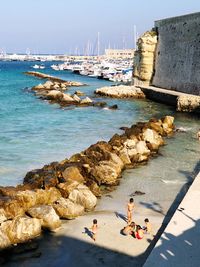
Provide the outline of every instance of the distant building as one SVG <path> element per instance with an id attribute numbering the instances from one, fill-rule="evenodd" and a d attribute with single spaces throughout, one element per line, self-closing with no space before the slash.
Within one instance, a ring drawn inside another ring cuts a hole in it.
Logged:
<path id="1" fill-rule="evenodd" d="M 134 51 L 136 50 L 132 49 L 105 49 L 105 56 L 110 59 L 133 59 L 134 55 Z"/>

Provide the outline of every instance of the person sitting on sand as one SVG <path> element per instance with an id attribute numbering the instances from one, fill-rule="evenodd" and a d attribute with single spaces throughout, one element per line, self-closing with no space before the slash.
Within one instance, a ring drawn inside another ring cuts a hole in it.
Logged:
<path id="1" fill-rule="evenodd" d="M 151 223 L 150 223 L 148 218 L 147 218 L 143 221 L 145 222 L 145 226 L 143 227 L 144 233 L 149 234 L 151 234 L 152 230 L 152 226 Z"/>
<path id="2" fill-rule="evenodd" d="M 130 198 L 129 203 L 127 205 L 127 224 L 130 224 L 132 220 L 132 215 L 134 207 L 134 199 L 132 198 Z"/>
<path id="3" fill-rule="evenodd" d="M 136 230 L 136 226 L 135 222 L 130 222 L 132 223 L 126 226 L 122 229 L 122 234 L 125 235 L 133 235 Z"/>
<path id="4" fill-rule="evenodd" d="M 135 233 L 135 237 L 138 239 L 142 239 L 144 236 L 144 232 L 141 226 L 139 225 L 137 225 L 137 229 Z"/>
<path id="5" fill-rule="evenodd" d="M 95 218 L 93 221 L 93 224 L 91 228 L 92 235 L 92 239 L 95 241 L 96 241 L 96 236 L 98 227 L 97 222 L 97 221 Z"/>

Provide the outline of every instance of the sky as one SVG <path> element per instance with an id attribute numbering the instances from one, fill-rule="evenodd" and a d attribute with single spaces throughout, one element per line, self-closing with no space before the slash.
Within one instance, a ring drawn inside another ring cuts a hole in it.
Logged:
<path id="1" fill-rule="evenodd" d="M 4 0 L 0 0 L 0 8 L 1 12 L 0 19 L 0 50 L 9 53 L 25 53 L 30 51 L 30 53 L 51 54 L 77 54 L 92 53 L 97 51 L 98 34 L 99 32 L 99 43 L 100 51 L 102 54 L 105 48 L 114 48 L 118 49 L 125 48 L 134 48 L 134 31 L 139 36 L 154 26 L 154 21 L 157 20 L 196 12 L 200 11 L 200 0 L 96 0 Z"/>

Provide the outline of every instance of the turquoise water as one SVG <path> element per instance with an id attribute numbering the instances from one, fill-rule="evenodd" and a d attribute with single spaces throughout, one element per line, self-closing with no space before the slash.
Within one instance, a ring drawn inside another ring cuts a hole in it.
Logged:
<path id="1" fill-rule="evenodd" d="M 54 161 L 59 161 L 86 148 L 99 140 L 107 140 L 116 132 L 121 133 L 118 127 L 125 126 L 129 126 L 138 121 L 143 121 L 155 116 L 158 117 L 169 114 L 175 115 L 175 122 L 177 126 L 186 127 L 188 132 L 180 134 L 178 138 L 174 137 L 170 142 L 171 146 L 169 153 L 176 153 L 176 162 L 184 162 L 183 166 L 189 165 L 192 170 L 199 158 L 199 144 L 195 138 L 195 135 L 199 127 L 199 118 L 185 114 L 175 113 L 171 107 L 146 100 L 133 100 L 97 99 L 105 101 L 109 104 L 118 104 L 119 110 L 110 110 L 100 109 L 92 107 L 60 109 L 58 105 L 51 105 L 35 97 L 32 93 L 28 92 L 24 89 L 37 84 L 43 81 L 36 78 L 23 75 L 23 71 L 34 70 L 31 68 L 36 62 L 0 62 L 0 185 L 15 185 L 21 182 L 27 171 L 35 168 L 39 168 L 48 163 Z M 112 84 L 109 82 L 90 78 L 77 75 L 67 71 L 56 72 L 49 68 L 52 63 L 45 63 L 46 69 L 41 71 L 69 80 L 79 81 L 89 84 L 78 89 L 85 92 L 89 97 L 94 97 L 93 92 L 96 88 Z M 168 145 L 163 149 L 163 154 L 167 153 Z M 71 88 L 68 92 L 73 92 L 78 88 Z M 145 177 L 145 170 L 141 169 L 144 173 Z M 167 172 L 165 176 L 169 175 Z"/>

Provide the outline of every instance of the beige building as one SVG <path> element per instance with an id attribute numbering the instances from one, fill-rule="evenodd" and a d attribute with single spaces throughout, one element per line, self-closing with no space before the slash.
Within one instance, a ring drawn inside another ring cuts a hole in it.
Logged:
<path id="1" fill-rule="evenodd" d="M 134 51 L 136 50 L 132 49 L 105 49 L 105 56 L 110 59 L 133 59 L 134 55 Z"/>

